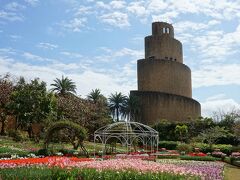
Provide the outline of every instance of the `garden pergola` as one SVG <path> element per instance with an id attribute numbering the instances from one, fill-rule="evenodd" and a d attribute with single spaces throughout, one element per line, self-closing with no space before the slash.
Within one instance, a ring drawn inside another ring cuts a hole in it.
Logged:
<path id="1" fill-rule="evenodd" d="M 124 146 L 126 147 L 128 153 L 130 152 L 133 146 L 136 141 L 142 143 L 144 150 L 145 148 L 150 150 L 150 152 L 154 152 L 154 150 L 158 148 L 158 132 L 152 128 L 146 125 L 137 122 L 133 122 L 121 121 L 123 122 L 118 122 L 111 124 L 105 126 L 100 128 L 94 132 L 94 157 L 95 155 L 96 147 L 96 143 L 97 141 L 101 143 L 102 143 L 102 157 L 106 152 L 106 146 L 109 142 L 110 139 L 115 138 Z"/>

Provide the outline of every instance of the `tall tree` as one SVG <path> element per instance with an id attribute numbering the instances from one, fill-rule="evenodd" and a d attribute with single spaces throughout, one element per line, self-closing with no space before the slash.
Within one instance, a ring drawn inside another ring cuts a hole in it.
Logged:
<path id="1" fill-rule="evenodd" d="M 10 75 L 8 73 L 1 78 L 0 79 L 0 121 L 2 125 L 0 134 L 3 135 L 5 134 L 5 125 L 7 120 L 7 116 L 9 113 L 7 106 L 10 101 L 11 92 L 12 93 L 14 88 L 13 83 L 10 79 Z"/>
<path id="2" fill-rule="evenodd" d="M 139 115 L 140 111 L 140 103 L 137 97 L 133 95 L 130 94 L 125 100 L 123 106 L 123 116 L 129 121 L 136 121 Z"/>
<path id="3" fill-rule="evenodd" d="M 230 136 L 228 135 L 231 135 L 231 132 L 230 134 L 228 129 L 227 131 L 224 127 L 215 126 L 217 127 L 213 127 L 206 130 L 198 136 L 198 140 L 199 139 L 204 142 L 204 141 L 208 143 L 210 148 L 212 148 L 212 145 L 217 142 L 218 138 Z"/>
<path id="4" fill-rule="evenodd" d="M 46 83 L 37 79 L 32 80 L 29 84 L 22 80 L 24 79 L 20 79 L 16 87 L 11 96 L 11 101 L 8 107 L 11 109 L 17 120 L 17 128 L 21 127 L 23 130 L 27 130 L 30 138 L 31 136 L 32 138 L 32 123 L 37 122 L 35 123 L 39 123 L 46 119 L 49 114 L 53 109 L 54 105 L 53 99 L 53 95 L 52 94 L 47 92 L 46 85 Z"/>
<path id="5" fill-rule="evenodd" d="M 94 90 L 93 90 L 89 93 L 87 97 L 88 99 L 89 100 L 96 104 L 98 102 L 101 100 L 102 100 L 103 96 L 101 93 L 100 89 L 96 89 Z"/>
<path id="6" fill-rule="evenodd" d="M 56 92 L 61 95 L 65 95 L 69 93 L 76 93 L 76 87 L 75 82 L 74 82 L 70 79 L 67 77 L 62 76 L 62 79 L 57 78 L 53 81 L 55 82 L 50 85 L 54 87 L 51 90 Z"/>
<path id="7" fill-rule="evenodd" d="M 116 119 L 117 123 L 119 121 L 119 117 L 123 111 L 124 107 L 125 99 L 126 101 L 126 96 L 125 96 L 120 92 L 115 92 L 115 94 L 111 94 L 109 98 L 109 104 L 110 110 L 112 114 L 113 118 L 114 119 L 116 115 Z"/>
<path id="8" fill-rule="evenodd" d="M 183 140 L 186 136 L 188 132 L 188 126 L 184 124 L 182 125 L 177 125 L 175 128 L 175 134 L 178 135 L 179 138 L 182 143 L 183 141 Z"/>

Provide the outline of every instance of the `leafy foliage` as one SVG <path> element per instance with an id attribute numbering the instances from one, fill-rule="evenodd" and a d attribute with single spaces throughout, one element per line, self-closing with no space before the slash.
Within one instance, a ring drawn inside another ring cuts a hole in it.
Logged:
<path id="1" fill-rule="evenodd" d="M 184 124 L 182 125 L 177 125 L 175 128 L 175 134 L 180 135 L 178 136 L 182 143 L 183 141 L 183 140 L 186 136 L 188 132 L 188 127 Z"/>
<path id="2" fill-rule="evenodd" d="M 7 106 L 10 101 L 10 100 L 11 92 L 12 94 L 14 88 L 13 83 L 10 79 L 10 75 L 8 74 L 7 74 L 0 78 L 0 122 L 2 123 L 1 130 L 1 135 L 5 135 L 5 124 L 7 120 L 7 116 L 9 113 L 9 108 L 8 110 Z"/>
<path id="3" fill-rule="evenodd" d="M 176 150 L 176 148 L 178 144 L 178 142 L 176 141 L 159 141 L 159 146 L 158 144 L 159 148 L 165 148 L 169 150 Z"/>
<path id="4" fill-rule="evenodd" d="M 123 105 L 122 112 L 124 118 L 127 118 L 128 121 L 137 121 L 139 117 L 140 111 L 140 103 L 137 97 L 133 95 L 130 94 L 129 96 L 125 98 Z"/>
<path id="5" fill-rule="evenodd" d="M 70 93 L 76 93 L 76 86 L 74 82 L 70 79 L 67 77 L 62 76 L 62 79 L 57 78 L 55 79 L 53 84 L 50 85 L 53 86 L 52 91 L 54 91 L 58 93 L 59 94 L 64 95 Z"/>
<path id="6" fill-rule="evenodd" d="M 20 127 L 23 129 L 27 130 L 30 138 L 32 134 L 31 131 L 32 131 L 31 126 L 33 122 L 39 123 L 43 122 L 52 111 L 53 111 L 54 103 L 53 95 L 52 94 L 47 92 L 46 85 L 46 83 L 37 79 L 32 80 L 30 83 L 26 83 L 23 78 L 19 80 L 19 81 L 15 88 L 15 89 L 11 95 L 11 101 L 8 106 L 16 117 L 17 121 L 17 128 Z"/>
<path id="7" fill-rule="evenodd" d="M 116 115 L 116 120 L 118 123 L 119 119 L 119 118 L 122 112 L 124 112 L 124 104 L 126 99 L 126 95 L 125 97 L 121 92 L 115 92 L 115 94 L 111 94 L 109 98 L 109 105 L 111 113 L 112 113 L 113 118 L 114 120 Z"/>
<path id="8" fill-rule="evenodd" d="M 217 141 L 218 138 L 222 137 L 226 137 L 229 133 L 230 132 L 223 127 L 216 126 L 216 127 L 205 130 L 204 132 L 199 135 L 199 139 L 201 139 L 204 143 L 204 141 L 208 143 L 210 147 L 211 148 L 213 144 Z"/>
<path id="9" fill-rule="evenodd" d="M 188 160 L 203 161 L 217 161 L 222 159 L 220 158 L 219 158 L 208 156 L 201 157 L 199 156 L 180 156 L 180 159 L 183 160 Z"/>
<path id="10" fill-rule="evenodd" d="M 50 142 L 52 138 L 54 133 L 59 131 L 63 129 L 65 129 L 64 134 L 67 139 L 72 143 L 74 149 L 77 149 L 79 145 L 81 145 L 80 146 L 86 154 L 86 155 L 88 154 L 83 144 L 83 140 L 86 139 L 87 135 L 86 129 L 77 124 L 70 121 L 64 120 L 66 121 L 60 121 L 55 123 L 50 127 L 49 128 L 46 133 L 44 145 L 44 148 L 47 149 Z"/>

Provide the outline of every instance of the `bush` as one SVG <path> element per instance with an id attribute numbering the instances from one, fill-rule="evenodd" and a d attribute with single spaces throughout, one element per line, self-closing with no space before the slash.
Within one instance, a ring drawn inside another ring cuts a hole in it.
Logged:
<path id="1" fill-rule="evenodd" d="M 232 152 L 232 148 L 233 146 L 232 145 L 222 144 L 216 144 L 214 145 L 213 146 L 213 150 L 216 149 L 220 149 L 220 151 L 228 155 L 230 155 Z"/>
<path id="2" fill-rule="evenodd" d="M 184 143 L 179 144 L 177 145 L 177 149 L 179 152 L 183 152 L 187 153 L 192 152 L 192 146 Z"/>
<path id="3" fill-rule="evenodd" d="M 58 151 L 60 152 L 64 155 L 71 156 L 76 156 L 78 153 L 78 151 L 70 149 L 62 149 Z"/>
<path id="4" fill-rule="evenodd" d="M 176 155 L 172 156 L 174 155 L 160 155 L 162 156 L 157 156 L 158 159 L 177 159 L 179 157 Z"/>
<path id="5" fill-rule="evenodd" d="M 49 149 L 44 149 L 46 148 L 42 149 L 39 149 L 36 155 L 41 156 L 49 156 L 51 153 L 47 150 Z"/>
<path id="6" fill-rule="evenodd" d="M 23 141 L 24 138 L 23 137 L 20 131 L 16 130 L 12 130 L 12 129 L 8 131 L 8 136 L 12 137 L 14 141 L 19 142 L 19 141 Z"/>
<path id="7" fill-rule="evenodd" d="M 161 148 L 165 148 L 169 150 L 176 150 L 176 148 L 178 144 L 178 142 L 176 141 L 160 141 L 159 144 L 160 149 Z"/>
<path id="8" fill-rule="evenodd" d="M 230 155 L 232 151 L 232 145 L 222 144 L 214 144 L 211 149 L 209 146 L 209 144 L 203 143 L 194 143 L 192 144 L 193 148 L 200 148 L 200 151 L 205 153 L 212 152 L 216 149 L 218 149 L 222 152 L 228 155 Z"/>
<path id="9" fill-rule="evenodd" d="M 192 144 L 191 144 L 194 149 L 197 148 L 201 149 L 200 150 L 200 152 L 206 153 L 214 151 L 212 150 L 211 150 L 208 144 L 204 143 L 194 143 Z"/>
<path id="10" fill-rule="evenodd" d="M 180 156 L 180 159 L 183 160 L 188 160 L 203 161 L 214 161 L 221 160 L 221 158 L 217 158 L 209 156 L 202 156 L 204 157 L 198 156 Z"/>
<path id="11" fill-rule="evenodd" d="M 232 152 L 240 152 L 240 145 L 238 146 L 233 146 L 232 148 Z"/>

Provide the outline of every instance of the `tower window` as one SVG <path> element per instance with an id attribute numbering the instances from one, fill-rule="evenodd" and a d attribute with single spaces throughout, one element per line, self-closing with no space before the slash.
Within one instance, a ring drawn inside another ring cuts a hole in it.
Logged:
<path id="1" fill-rule="evenodd" d="M 165 57 L 165 59 L 168 59 L 168 57 Z"/>
<path id="2" fill-rule="evenodd" d="M 166 33 L 166 29 L 164 27 L 163 29 L 163 33 Z"/>
<path id="3" fill-rule="evenodd" d="M 168 33 L 170 33 L 170 29 L 168 28 L 166 28 L 166 33 L 170 34 Z"/>
<path id="4" fill-rule="evenodd" d="M 171 60 L 173 60 L 172 56 L 170 59 Z"/>
<path id="5" fill-rule="evenodd" d="M 176 59 L 173 60 L 176 61 Z"/>

